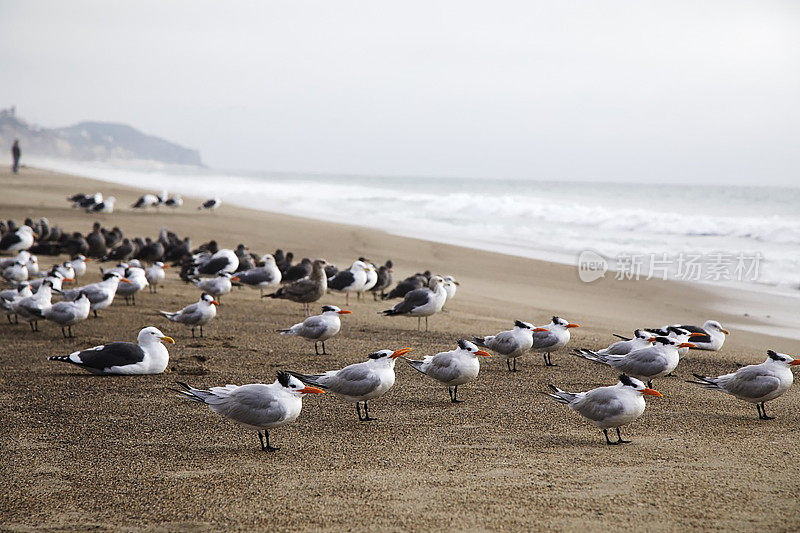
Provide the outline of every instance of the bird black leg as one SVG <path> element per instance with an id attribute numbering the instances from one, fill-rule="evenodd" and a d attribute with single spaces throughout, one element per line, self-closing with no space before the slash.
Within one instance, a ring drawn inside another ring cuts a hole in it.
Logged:
<path id="1" fill-rule="evenodd" d="M 93 310 L 93 314 L 95 318 L 98 318 L 98 314 L 96 310 Z"/>
<path id="2" fill-rule="evenodd" d="M 6 315 L 7 317 L 8 322 L 13 325 L 13 323 L 11 319 L 11 315 Z"/>
<path id="3" fill-rule="evenodd" d="M 607 445 L 616 445 L 620 443 L 618 442 L 614 442 L 610 440 L 608 434 L 607 429 L 603 429 L 603 432 L 605 436 Z"/>
<path id="4" fill-rule="evenodd" d="M 132 305 L 134 306 L 136 305 L 136 301 L 135 292 L 131 297 L 132 301 Z"/>
<path id="5" fill-rule="evenodd" d="M 429 331 L 428 326 L 428 318 L 426 315 L 425 319 L 426 323 L 426 327 L 425 331 L 427 332 Z"/>
<path id="6" fill-rule="evenodd" d="M 67 338 L 67 334 L 66 333 L 65 328 L 63 325 L 61 328 L 63 338 Z"/>
<path id="7" fill-rule="evenodd" d="M 517 372 L 517 361 L 516 357 L 514 358 L 513 359 L 513 372 Z"/>
<path id="8" fill-rule="evenodd" d="M 765 406 L 765 402 L 761 402 L 760 404 L 757 404 L 757 409 L 760 405 L 759 415 L 759 419 L 764 420 L 772 420 L 776 418 L 774 417 L 768 416 L 766 413 Z"/>
<path id="9" fill-rule="evenodd" d="M 418 317 L 418 331 L 421 331 L 421 317 Z"/>
<path id="10" fill-rule="evenodd" d="M 618 437 L 618 439 L 617 444 L 626 443 L 630 443 L 633 441 L 629 440 L 626 440 L 622 439 L 619 427 L 617 427 L 616 430 Z"/>
<path id="11" fill-rule="evenodd" d="M 192 338 L 195 338 L 195 329 L 193 326 L 191 329 L 192 334 Z"/>
<path id="12" fill-rule="evenodd" d="M 545 366 L 559 366 L 557 365 L 552 363 L 551 356 L 550 352 L 545 352 L 543 355 Z"/>
<path id="13" fill-rule="evenodd" d="M 324 341 L 321 342 L 322 350 L 322 355 L 330 355 L 326 350 L 325 346 Z M 365 409 L 366 411 L 366 406 Z"/>
<path id="14" fill-rule="evenodd" d="M 203 326 L 201 326 L 203 325 L 199 326 L 200 332 L 200 336 L 201 338 L 204 337 Z"/>
<path id="15" fill-rule="evenodd" d="M 363 418 L 361 413 L 360 402 L 356 402 L 356 407 L 359 421 L 364 421 L 364 418 Z"/>
<path id="16" fill-rule="evenodd" d="M 367 401 L 363 401 L 364 407 L 364 416 L 363 421 L 369 421 L 376 420 L 376 419 L 370 416 L 368 412 L 368 408 Z"/>
<path id="17" fill-rule="evenodd" d="M 448 391 L 452 403 L 461 403 L 462 401 L 457 399 L 457 386 L 453 387 L 448 387 Z"/>
<path id="18" fill-rule="evenodd" d="M 268 430 L 264 430 L 264 436 L 259 430 L 258 433 L 261 445 L 261 451 L 274 451 L 279 449 L 270 445 L 269 434 Z M 266 445 L 265 443 L 266 440 Z"/>
<path id="19" fill-rule="evenodd" d="M 647 385 L 648 388 L 652 388 L 652 380 L 648 380 Z"/>
<path id="20" fill-rule="evenodd" d="M 314 344 L 315 351 L 315 355 L 320 355 L 318 349 L 318 343 L 316 340 Z"/>
<path id="21" fill-rule="evenodd" d="M 71 325 L 68 326 L 69 338 L 74 338 L 74 336 L 71 329 Z"/>
<path id="22" fill-rule="evenodd" d="M 510 372 L 512 371 L 511 366 L 510 360 L 508 359 L 506 359 L 507 368 Z"/>

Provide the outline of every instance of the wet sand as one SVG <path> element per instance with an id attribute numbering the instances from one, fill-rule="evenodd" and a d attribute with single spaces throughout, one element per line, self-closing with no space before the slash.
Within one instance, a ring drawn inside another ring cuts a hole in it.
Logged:
<path id="1" fill-rule="evenodd" d="M 447 312 L 430 318 L 431 332 L 416 332 L 416 319 L 381 317 L 387 302 L 352 301 L 340 335 L 326 343 L 333 356 L 314 356 L 313 344 L 280 336 L 273 331 L 300 321 L 300 305 L 259 298 L 258 291 L 243 289 L 228 295 L 203 340 L 157 316 L 156 309 L 175 310 L 197 299 L 200 291 L 181 282 L 173 270 L 157 294 L 139 294 L 135 308 L 117 300 L 101 317 L 75 326 L 76 340 L 63 340 L 58 327 L 44 322 L 36 334 L 23 325 L 0 325 L 0 411 L 3 421 L 0 520 L 3 528 L 210 530 L 470 530 L 617 529 L 787 530 L 800 528 L 797 430 L 800 419 L 800 395 L 795 388 L 767 406 L 774 421 L 758 421 L 754 406 L 683 382 L 694 372 L 713 375 L 733 370 L 740 363 L 762 362 L 767 348 L 797 354 L 797 341 L 750 332 L 765 316 L 721 313 L 719 292 L 673 282 L 580 282 L 573 267 L 394 236 L 367 229 L 225 206 L 215 213 L 199 213 L 192 198 L 179 211 L 139 213 L 128 207 L 141 192 L 123 186 L 26 168 L 17 177 L 0 171 L 0 218 L 44 217 L 66 229 L 88 231 L 93 221 L 119 226 L 129 236 L 156 236 L 162 226 L 192 238 L 194 246 L 213 237 L 228 248 L 243 242 L 259 254 L 281 247 L 299 256 L 322 257 L 343 267 L 362 254 L 377 263 L 394 260 L 396 280 L 422 269 L 456 276 L 462 284 Z M 458 390 L 465 403 L 450 405 L 445 389 L 399 361 L 394 389 L 369 405 L 377 421 L 358 423 L 354 407 L 329 394 L 307 398 L 298 421 L 271 433 L 279 452 L 261 453 L 256 435 L 170 393 L 176 379 L 199 387 L 273 381 L 276 370 L 321 371 L 360 361 L 372 350 L 410 346 L 420 356 L 454 348 L 457 339 L 507 329 L 515 318 L 543 324 L 555 314 L 581 324 L 569 346 L 600 348 L 636 327 L 716 318 L 733 331 L 721 352 L 690 352 L 672 376 L 654 383 L 666 397 L 649 399 L 645 416 L 622 432 L 633 444 L 607 447 L 600 432 L 542 394 L 550 382 L 569 390 L 584 390 L 616 381 L 611 369 L 569 356 L 566 350 L 552 357 L 559 366 L 547 369 L 535 353 L 519 361 L 521 371 L 510 375 L 501 359 L 485 361 L 478 379 Z M 113 340 L 134 340 L 139 328 L 153 324 L 175 338 L 167 374 L 141 377 L 97 377 L 45 358 Z M 67 194 L 98 191 L 118 197 L 117 213 L 92 216 L 68 207 Z M 344 295 L 328 294 L 321 302 L 344 306 Z M 95 263 L 83 282 L 100 279 Z M 57 258 L 40 257 L 45 267 Z"/>

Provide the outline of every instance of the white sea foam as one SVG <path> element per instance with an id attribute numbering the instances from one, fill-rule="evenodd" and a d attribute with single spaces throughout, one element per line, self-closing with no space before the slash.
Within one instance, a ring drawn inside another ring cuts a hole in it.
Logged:
<path id="1" fill-rule="evenodd" d="M 399 234 L 524 256 L 575 264 L 578 253 L 591 248 L 612 259 L 621 254 L 649 253 L 675 255 L 687 252 L 703 253 L 762 254 L 757 283 L 796 289 L 800 279 L 800 189 L 780 188 L 614 184 L 488 180 L 230 173 L 190 167 L 173 167 L 152 163 L 83 163 L 63 161 L 38 161 L 38 166 L 104 180 L 201 197 L 221 196 L 222 201 L 247 207 L 373 227 Z"/>

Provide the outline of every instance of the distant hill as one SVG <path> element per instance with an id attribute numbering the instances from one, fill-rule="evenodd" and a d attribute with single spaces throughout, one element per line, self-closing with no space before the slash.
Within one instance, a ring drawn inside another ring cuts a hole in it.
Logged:
<path id="1" fill-rule="evenodd" d="M 23 158 L 27 156 L 37 156 L 83 160 L 103 160 L 128 159 L 153 160 L 173 164 L 202 166 L 199 151 L 183 147 L 163 139 L 145 134 L 128 125 L 102 122 L 82 122 L 68 127 L 47 129 L 30 125 L 16 115 L 14 107 L 0 111 L 0 145 L 9 149 L 14 139 L 19 139 L 23 154 Z"/>

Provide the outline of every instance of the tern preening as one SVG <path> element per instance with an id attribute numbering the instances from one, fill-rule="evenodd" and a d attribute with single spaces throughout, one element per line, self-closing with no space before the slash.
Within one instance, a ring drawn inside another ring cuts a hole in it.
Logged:
<path id="1" fill-rule="evenodd" d="M 529 352 L 533 345 L 533 335 L 536 328 L 532 324 L 518 320 L 516 320 L 513 329 L 501 332 L 495 335 L 481 337 L 473 336 L 475 343 L 479 346 L 486 347 L 505 358 L 507 367 L 510 372 L 517 372 L 516 358 L 522 356 Z M 510 362 L 513 360 L 513 368 Z"/>
<path id="2" fill-rule="evenodd" d="M 297 336 L 314 342 L 315 354 L 318 355 L 331 355 L 326 352 L 325 341 L 336 335 L 340 331 L 341 325 L 339 316 L 353 313 L 348 310 L 343 310 L 336 306 L 330 305 L 326 305 L 322 307 L 322 314 L 306 318 L 303 322 L 295 324 L 291 327 L 286 329 L 278 329 L 277 331 L 283 335 Z M 321 343 L 322 352 L 320 353 L 318 347 Z"/>
<path id="3" fill-rule="evenodd" d="M 800 365 L 800 360 L 788 355 L 769 350 L 767 359 L 763 363 L 739 368 L 736 372 L 715 377 L 704 376 L 697 374 L 692 374 L 701 381 L 688 381 L 710 389 L 727 393 L 747 402 L 756 404 L 759 419 L 766 420 L 775 418 L 767 415 L 765 409 L 765 403 L 782 395 L 790 388 L 793 382 L 793 373 L 789 367 Z"/>
<path id="4" fill-rule="evenodd" d="M 614 445 L 632 442 L 622 439 L 619 428 L 636 420 L 643 414 L 646 406 L 643 395 L 664 396 L 659 392 L 646 386 L 640 380 L 622 374 L 617 385 L 596 388 L 586 392 L 570 393 L 550 384 L 551 393 L 545 393 L 559 403 L 565 404 L 596 426 L 602 429 L 608 445 Z M 618 440 L 614 441 L 609 440 L 608 431 L 612 428 L 616 428 Z"/>
<path id="5" fill-rule="evenodd" d="M 166 369 L 169 359 L 169 354 L 166 348 L 162 343 L 174 344 L 174 339 L 163 334 L 159 329 L 152 327 L 144 327 L 138 334 L 137 343 L 123 342 L 114 342 L 75 352 L 65 356 L 50 356 L 49 360 L 69 363 L 80 367 L 94 374 L 109 375 L 113 374 L 130 375 L 161 374 Z"/>
<path id="6" fill-rule="evenodd" d="M 381 312 L 385 316 L 400 316 L 404 315 L 418 318 L 418 330 L 421 330 L 421 318 L 424 317 L 426 324 L 426 331 L 428 331 L 428 317 L 442 310 L 447 298 L 446 291 L 444 287 L 444 279 L 440 276 L 432 276 L 427 287 L 416 289 L 411 291 L 406 294 L 403 300 L 392 308 Z"/>
<path id="7" fill-rule="evenodd" d="M 680 360 L 678 349 L 685 347 L 693 347 L 693 343 L 679 342 L 675 339 L 666 337 L 656 337 L 652 345 L 632 351 L 624 355 L 606 355 L 586 349 L 577 349 L 573 351 L 573 355 L 595 362 L 608 365 L 618 371 L 648 382 L 648 387 L 652 386 L 652 380 L 669 374 L 677 367 Z"/>
<path id="8" fill-rule="evenodd" d="M 203 326 L 211 322 L 216 316 L 217 311 L 216 307 L 220 303 L 207 293 L 203 293 L 198 302 L 189 305 L 178 311 L 174 312 L 158 311 L 162 316 L 171 321 L 182 324 L 190 328 L 192 333 L 192 337 L 195 338 L 195 329 L 199 328 L 200 337 L 203 337 Z"/>
<path id="9" fill-rule="evenodd" d="M 565 346 L 571 338 L 570 329 L 579 327 L 579 325 L 568 321 L 554 315 L 550 324 L 543 325 L 536 327 L 533 331 L 533 344 L 532 351 L 541 352 L 546 366 L 557 366 L 552 363 L 551 357 L 551 353 Z"/>
<path id="10" fill-rule="evenodd" d="M 696 349 L 713 351 L 717 351 L 721 349 L 724 343 L 726 336 L 729 335 L 729 331 L 723 328 L 719 322 L 714 320 L 708 320 L 700 327 L 688 325 L 677 326 L 692 333 L 698 333 L 701 335 L 692 335 L 692 341 Z"/>
<path id="11" fill-rule="evenodd" d="M 223 387 L 213 387 L 207 390 L 197 389 L 178 381 L 183 390 L 175 390 L 184 397 L 197 402 L 207 404 L 213 412 L 246 427 L 257 431 L 262 451 L 273 451 L 279 449 L 271 446 L 269 430 L 291 423 L 300 415 L 302 408 L 302 396 L 311 393 L 323 393 L 324 391 L 316 387 L 306 386 L 298 379 L 286 372 L 278 372 L 276 381 L 270 384 L 227 385 Z"/>
<path id="12" fill-rule="evenodd" d="M 404 348 L 396 351 L 390 350 L 382 350 L 369 354 L 367 361 L 350 365 L 339 370 L 334 370 L 319 374 L 311 375 L 294 372 L 289 372 L 294 376 L 305 383 L 328 390 L 348 401 L 355 402 L 359 421 L 369 421 L 375 419 L 369 415 L 367 402 L 383 395 L 392 387 L 395 381 L 395 360 L 409 352 L 411 348 Z M 364 414 L 362 417 L 361 406 L 363 401 Z"/>
<path id="13" fill-rule="evenodd" d="M 455 350 L 439 353 L 433 356 L 425 356 L 423 360 L 414 360 L 406 359 L 409 364 L 416 370 L 446 385 L 450 399 L 452 403 L 461 403 L 457 398 L 458 386 L 474 380 L 479 375 L 480 365 L 477 356 L 491 357 L 489 353 L 479 349 L 475 344 L 465 339 L 458 340 L 458 346 Z"/>

